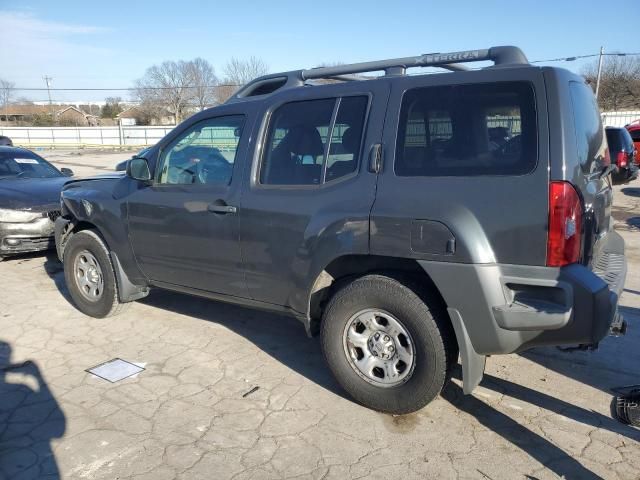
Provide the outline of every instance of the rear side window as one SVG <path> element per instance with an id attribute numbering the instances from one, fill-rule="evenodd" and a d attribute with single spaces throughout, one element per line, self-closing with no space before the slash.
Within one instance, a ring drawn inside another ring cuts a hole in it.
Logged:
<path id="1" fill-rule="evenodd" d="M 620 129 L 606 129 L 606 133 L 607 143 L 610 150 L 614 152 L 622 151 L 624 148 L 623 142 L 622 133 Z"/>
<path id="2" fill-rule="evenodd" d="M 573 108 L 574 122 L 576 133 L 576 143 L 579 162 L 583 167 L 594 161 L 599 154 L 603 142 L 602 135 L 602 125 L 598 107 L 592 89 L 584 83 L 574 82 L 570 82 L 569 86 Z"/>
<path id="3" fill-rule="evenodd" d="M 521 175 L 531 172 L 535 167 L 537 160 L 537 127 L 534 90 L 529 82 L 503 82 L 492 84 L 458 85 L 420 88 L 407 91 L 403 97 L 396 149 L 395 171 L 398 176 L 466 176 L 489 175 Z"/>
<path id="4" fill-rule="evenodd" d="M 634 142 L 640 142 L 640 129 L 638 130 L 634 130 L 630 132 L 630 134 Z"/>
<path id="5" fill-rule="evenodd" d="M 366 96 L 349 97 L 293 102 L 281 106 L 274 112 L 270 121 L 260 174 L 260 183 L 270 185 L 320 185 L 356 172 L 359 160 L 368 100 Z"/>

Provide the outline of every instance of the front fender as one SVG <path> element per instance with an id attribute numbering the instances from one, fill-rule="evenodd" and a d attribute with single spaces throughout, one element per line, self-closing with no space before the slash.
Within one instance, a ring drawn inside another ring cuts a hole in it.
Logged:
<path id="1" fill-rule="evenodd" d="M 72 231 L 85 226 L 96 229 L 100 233 L 111 252 L 116 254 L 123 271 L 131 282 L 136 285 L 147 285 L 148 281 L 138 267 L 129 240 L 127 214 L 126 192 L 129 187 L 127 177 L 96 179 L 85 182 L 75 182 L 66 186 L 61 195 L 64 219 L 73 224 Z M 62 219 L 60 225 L 60 248 L 63 256 L 64 250 L 64 245 L 68 238 L 69 232 L 66 237 Z"/>

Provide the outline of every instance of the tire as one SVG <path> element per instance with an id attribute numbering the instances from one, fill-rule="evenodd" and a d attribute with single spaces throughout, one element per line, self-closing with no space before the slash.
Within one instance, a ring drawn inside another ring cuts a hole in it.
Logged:
<path id="1" fill-rule="evenodd" d="M 122 313 L 129 304 L 119 302 L 117 286 L 113 266 L 109 252 L 102 238 L 93 230 L 83 230 L 71 236 L 65 248 L 63 261 L 65 281 L 73 303 L 82 313 L 97 318 L 104 318 Z M 84 260 L 89 269 L 97 264 L 97 269 L 93 267 L 94 277 L 103 280 L 95 282 L 96 295 L 86 291 L 83 293 L 81 284 L 84 280 L 76 280 L 81 277 L 76 268 Z"/>
<path id="2" fill-rule="evenodd" d="M 446 311 L 436 297 L 425 294 L 422 298 L 400 281 L 384 275 L 365 275 L 343 286 L 331 298 L 324 312 L 321 328 L 321 343 L 325 358 L 338 383 L 358 402 L 377 411 L 394 414 L 407 414 L 419 410 L 439 395 L 448 377 L 452 363 L 457 360 L 455 337 L 449 324 Z M 359 368 L 356 363 L 369 359 L 379 363 L 383 354 L 390 355 L 385 349 L 395 352 L 395 357 L 383 362 L 384 368 L 372 367 Z M 386 341 L 391 337 L 391 342 L 371 345 L 380 327 Z M 366 350 L 351 343 L 351 335 L 357 337 L 360 346 L 363 338 L 368 338 Z M 407 334 L 396 335 L 398 322 Z M 365 328 L 360 321 L 361 317 L 371 328 Z M 413 359 L 404 363 L 401 358 Z M 385 333 L 386 328 L 389 332 L 389 337 Z M 361 354 L 363 359 L 356 360 Z"/>

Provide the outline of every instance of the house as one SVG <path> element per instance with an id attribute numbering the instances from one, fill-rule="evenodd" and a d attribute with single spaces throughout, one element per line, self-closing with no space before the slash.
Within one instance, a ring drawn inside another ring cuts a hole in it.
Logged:
<path id="1" fill-rule="evenodd" d="M 58 108 L 46 105 L 24 104 L 13 104 L 2 107 L 0 110 L 0 120 L 8 122 L 24 122 L 31 121 L 34 117 L 51 115 L 52 109 Z"/>
<path id="2" fill-rule="evenodd" d="M 89 116 L 79 109 L 73 106 L 69 106 L 55 112 L 56 120 L 57 124 L 61 126 L 90 126 Z"/>
<path id="3" fill-rule="evenodd" d="M 25 104 L 14 104 L 0 108 L 0 122 L 16 125 L 51 125 L 52 111 L 55 118 L 56 125 L 61 126 L 98 126 L 98 117 L 94 115 L 88 115 L 77 107 L 69 105 L 47 105 Z"/>

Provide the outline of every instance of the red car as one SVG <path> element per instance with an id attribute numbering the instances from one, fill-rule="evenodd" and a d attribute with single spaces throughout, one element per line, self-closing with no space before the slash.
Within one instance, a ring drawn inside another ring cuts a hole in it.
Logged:
<path id="1" fill-rule="evenodd" d="M 639 119 L 629 124 L 625 127 L 629 132 L 633 140 L 636 149 L 635 158 L 635 163 L 640 165 L 640 119 Z"/>

